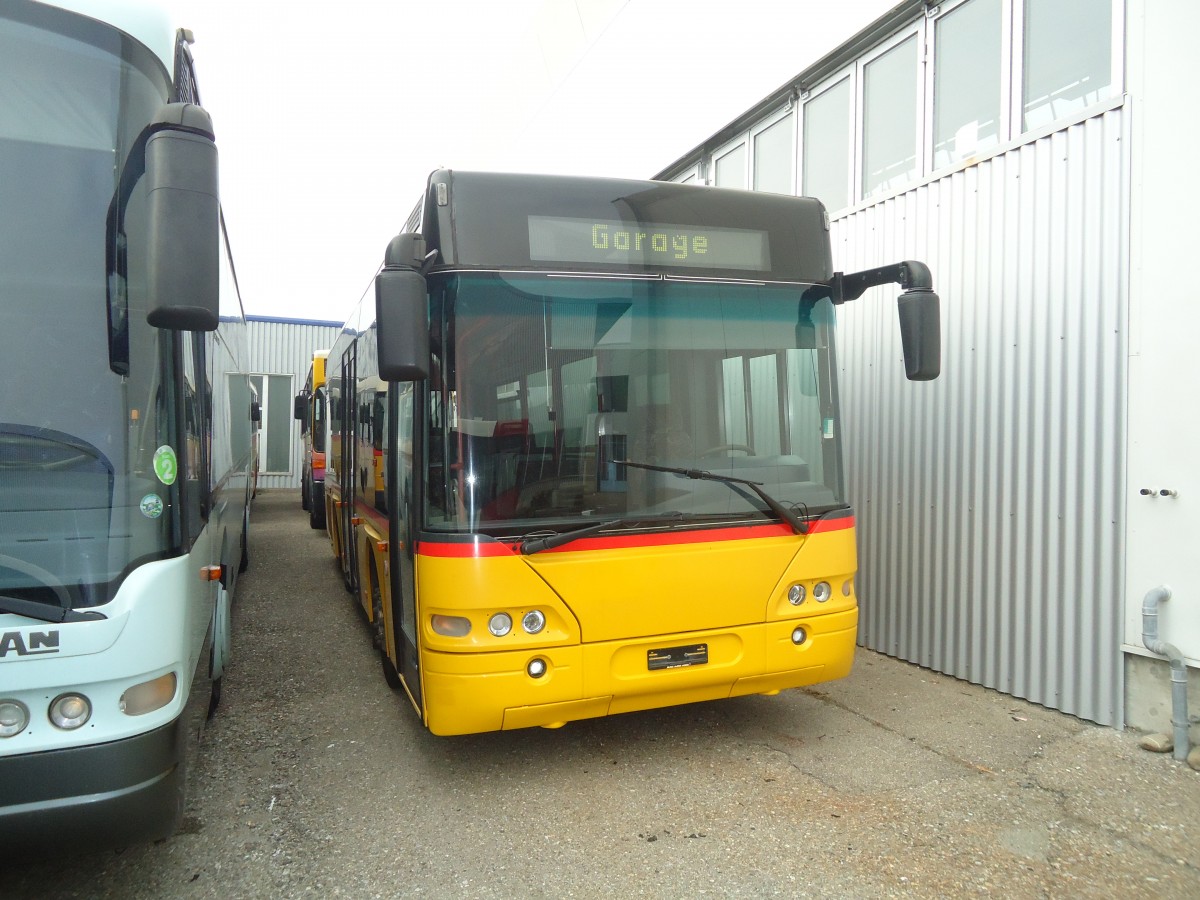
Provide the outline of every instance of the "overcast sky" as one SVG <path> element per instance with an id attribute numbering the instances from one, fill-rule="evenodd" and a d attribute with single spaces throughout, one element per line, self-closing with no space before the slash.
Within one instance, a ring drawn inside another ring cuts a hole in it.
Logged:
<path id="1" fill-rule="evenodd" d="M 192 32 L 201 97 L 213 117 L 221 159 L 222 197 L 247 314 L 342 322 L 368 286 L 391 236 L 398 232 L 435 167 L 649 178 L 889 8 L 894 0 L 486 0 L 176 0 Z"/>

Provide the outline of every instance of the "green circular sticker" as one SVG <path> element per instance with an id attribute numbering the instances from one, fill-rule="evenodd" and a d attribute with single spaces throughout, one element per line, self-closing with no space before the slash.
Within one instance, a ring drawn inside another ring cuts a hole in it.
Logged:
<path id="1" fill-rule="evenodd" d="M 169 445 L 163 445 L 156 450 L 153 459 L 153 465 L 155 473 L 160 481 L 165 485 L 170 485 L 174 483 L 177 477 L 177 460 L 175 452 Z"/>
<path id="2" fill-rule="evenodd" d="M 143 515 L 151 519 L 156 519 L 162 516 L 164 508 L 163 500 L 156 494 L 147 494 L 140 502 L 140 510 Z"/>

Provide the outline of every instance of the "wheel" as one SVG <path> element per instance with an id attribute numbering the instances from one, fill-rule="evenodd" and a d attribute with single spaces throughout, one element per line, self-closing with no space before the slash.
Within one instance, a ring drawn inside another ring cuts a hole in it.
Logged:
<path id="1" fill-rule="evenodd" d="M 378 581 L 378 571 L 373 559 L 370 565 L 371 599 L 372 597 L 373 642 L 379 651 L 384 679 L 390 688 L 397 689 L 401 687 L 401 681 L 398 671 L 387 653 L 387 646 L 383 611 L 382 594 Z"/>
<path id="2" fill-rule="evenodd" d="M 402 687 L 402 682 L 399 674 L 391 659 L 387 655 L 385 650 L 381 654 L 381 659 L 383 674 L 385 681 L 390 688 L 394 690 L 398 689 Z"/>
<path id="3" fill-rule="evenodd" d="M 223 676 L 214 679 L 211 683 L 211 689 L 209 705 L 207 715 L 210 719 L 214 716 L 219 706 L 222 696 Z"/>
<path id="4" fill-rule="evenodd" d="M 720 455 L 726 455 L 736 451 L 742 452 L 745 456 L 752 456 L 756 455 L 753 447 L 749 445 L 737 443 L 729 443 L 716 446 L 705 451 L 701 454 L 701 458 Z"/>
<path id="5" fill-rule="evenodd" d="M 326 518 L 325 497 L 322 482 L 319 486 L 316 482 L 310 482 L 309 497 L 310 527 L 315 530 L 321 530 L 326 528 Z"/>
<path id="6" fill-rule="evenodd" d="M 249 563 L 248 536 L 248 520 L 249 512 L 247 508 L 244 514 L 241 541 L 241 554 L 238 569 L 239 574 L 244 572 L 248 569 Z"/>

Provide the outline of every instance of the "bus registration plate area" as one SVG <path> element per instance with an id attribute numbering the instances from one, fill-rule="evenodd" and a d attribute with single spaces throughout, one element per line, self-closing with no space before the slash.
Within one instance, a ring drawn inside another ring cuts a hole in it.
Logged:
<path id="1" fill-rule="evenodd" d="M 647 653 L 647 662 L 648 670 L 656 670 L 687 667 L 706 664 L 708 660 L 708 644 L 701 643 L 692 645 L 658 649 L 650 649 Z"/>

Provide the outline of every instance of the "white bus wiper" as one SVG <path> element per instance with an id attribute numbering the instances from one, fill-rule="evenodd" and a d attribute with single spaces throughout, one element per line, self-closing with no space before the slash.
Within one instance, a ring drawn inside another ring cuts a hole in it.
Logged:
<path id="1" fill-rule="evenodd" d="M 614 460 L 615 464 L 641 469 L 679 475 L 690 479 L 715 481 L 731 485 L 744 485 L 749 487 L 780 519 L 786 523 L 798 534 L 808 534 L 808 525 L 792 511 L 788 509 L 763 489 L 762 483 L 746 479 L 714 473 L 705 470 L 663 466 L 626 460 Z"/>
<path id="2" fill-rule="evenodd" d="M 5 595 L 0 595 L 0 613 L 12 613 L 40 621 L 55 623 L 66 623 L 107 619 L 106 615 L 93 611 L 79 611 L 66 607 L 57 607 Z"/>

